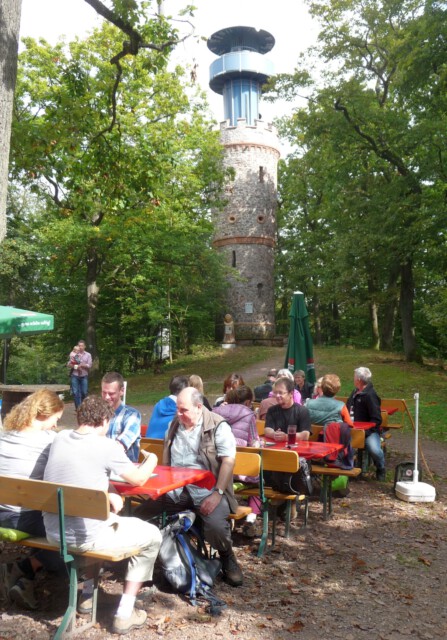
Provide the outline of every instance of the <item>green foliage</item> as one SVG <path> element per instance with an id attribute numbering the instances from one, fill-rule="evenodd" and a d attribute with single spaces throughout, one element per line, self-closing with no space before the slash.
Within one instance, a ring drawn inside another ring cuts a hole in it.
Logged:
<path id="1" fill-rule="evenodd" d="M 68 371 L 66 367 L 66 361 L 60 361 L 48 346 L 48 339 L 42 338 L 38 336 L 33 336 L 28 338 L 14 338 L 11 342 L 11 355 L 7 372 L 7 378 L 8 384 L 54 384 L 58 383 L 69 384 Z"/>
<path id="2" fill-rule="evenodd" d="M 125 372 L 148 366 L 153 356 L 153 344 L 160 327 L 169 327 L 175 350 L 188 350 L 192 342 L 212 336 L 214 314 L 218 308 L 223 286 L 220 262 L 211 249 L 212 228 L 208 211 L 218 203 L 225 176 L 222 170 L 222 152 L 217 133 L 211 130 L 205 102 L 187 84 L 181 67 L 172 72 L 167 69 L 168 49 L 147 51 L 121 60 L 122 74 L 116 93 L 112 93 L 116 70 L 110 63 L 110 53 L 122 40 L 122 34 L 108 24 L 85 40 L 50 47 L 47 43 L 28 40 L 20 61 L 12 150 L 12 171 L 16 182 L 38 194 L 43 210 L 33 221 L 34 247 L 40 259 L 36 277 L 36 292 L 46 299 L 48 310 L 54 313 L 61 338 L 69 345 L 84 334 L 96 355 L 101 354 L 101 369 L 117 368 Z M 166 25 L 155 20 L 145 27 L 145 36 L 155 43 L 166 40 Z M 127 3 L 121 3 L 120 10 L 126 11 Z"/>
<path id="3" fill-rule="evenodd" d="M 277 265 L 280 315 L 283 321 L 292 290 L 299 287 L 307 296 L 317 342 L 403 347 L 408 358 L 418 358 L 413 333 L 414 327 L 426 353 L 447 353 L 440 329 L 445 327 L 438 311 L 445 287 L 445 233 L 447 218 L 445 191 L 446 81 L 447 53 L 444 45 L 447 36 L 445 7 L 437 3 L 403 2 L 369 0 L 360 4 L 349 1 L 309 2 L 310 10 L 324 25 L 317 48 L 307 53 L 293 76 L 279 76 L 272 89 L 278 95 L 295 96 L 304 86 L 309 93 L 308 68 L 317 68 L 315 55 L 327 62 L 310 93 L 307 108 L 299 109 L 280 123 L 281 130 L 298 149 L 281 167 L 280 254 Z"/>

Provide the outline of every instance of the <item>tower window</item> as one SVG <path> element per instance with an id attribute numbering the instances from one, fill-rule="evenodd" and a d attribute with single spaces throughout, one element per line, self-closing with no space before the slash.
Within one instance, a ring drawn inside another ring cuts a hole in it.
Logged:
<path id="1" fill-rule="evenodd" d="M 262 215 L 258 215 L 257 219 L 258 223 L 262 224 L 263 223 L 265 222 L 265 217 Z"/>
<path id="2" fill-rule="evenodd" d="M 236 266 L 236 252 L 234 249 L 232 252 L 232 267 L 235 268 Z"/>
<path id="3" fill-rule="evenodd" d="M 259 182 L 263 183 L 264 181 L 265 172 L 265 168 L 264 166 L 260 166 L 259 169 Z"/>
<path id="4" fill-rule="evenodd" d="M 258 298 L 261 298 L 262 296 L 263 285 L 262 283 L 258 283 L 257 286 Z"/>
<path id="5" fill-rule="evenodd" d="M 231 223 L 235 223 L 236 221 L 236 216 L 232 215 L 231 215 L 228 217 L 228 221 Z"/>

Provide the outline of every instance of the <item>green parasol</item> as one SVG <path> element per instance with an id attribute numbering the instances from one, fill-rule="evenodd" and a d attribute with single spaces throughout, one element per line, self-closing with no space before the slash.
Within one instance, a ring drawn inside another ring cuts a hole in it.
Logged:
<path id="1" fill-rule="evenodd" d="M 3 338 L 5 342 L 3 382 L 6 384 L 6 364 L 7 360 L 6 355 L 7 343 L 6 341 L 14 336 L 26 336 L 52 330 L 54 329 L 54 315 L 47 314 L 24 310 L 8 306 L 0 306 L 0 339 Z"/>
<path id="2" fill-rule="evenodd" d="M 293 295 L 291 311 L 289 315 L 290 319 L 290 324 L 285 365 L 292 373 L 297 370 L 302 370 L 305 372 L 307 381 L 312 384 L 316 382 L 315 369 L 313 355 L 313 344 L 309 324 L 308 314 L 303 292 L 295 292 Z"/>

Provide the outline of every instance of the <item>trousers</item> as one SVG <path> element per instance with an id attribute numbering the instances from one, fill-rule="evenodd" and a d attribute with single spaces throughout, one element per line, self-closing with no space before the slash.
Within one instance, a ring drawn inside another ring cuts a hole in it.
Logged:
<path id="1" fill-rule="evenodd" d="M 79 376 L 71 375 L 71 385 L 72 393 L 74 397 L 74 402 L 76 410 L 88 394 L 88 376 Z"/>
<path id="2" fill-rule="evenodd" d="M 168 515 L 172 515 L 189 509 L 198 515 L 203 525 L 203 535 L 205 540 L 223 556 L 232 552 L 231 528 L 227 518 L 230 512 L 230 508 L 227 500 L 224 495 L 219 504 L 211 514 L 205 516 L 200 513 L 199 506 L 195 505 L 187 490 L 185 488 L 180 495 L 180 499 L 177 503 L 167 494 L 155 500 L 148 500 L 136 509 L 135 516 L 145 519 L 159 515 L 164 512 Z"/>

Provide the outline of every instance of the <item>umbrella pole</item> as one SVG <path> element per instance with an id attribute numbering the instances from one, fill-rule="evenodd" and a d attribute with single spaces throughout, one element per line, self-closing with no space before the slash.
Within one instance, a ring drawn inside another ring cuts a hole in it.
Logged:
<path id="1" fill-rule="evenodd" d="M 7 361 L 7 339 L 4 339 L 3 360 L 3 384 L 6 384 L 7 380 L 6 381 Z"/>

